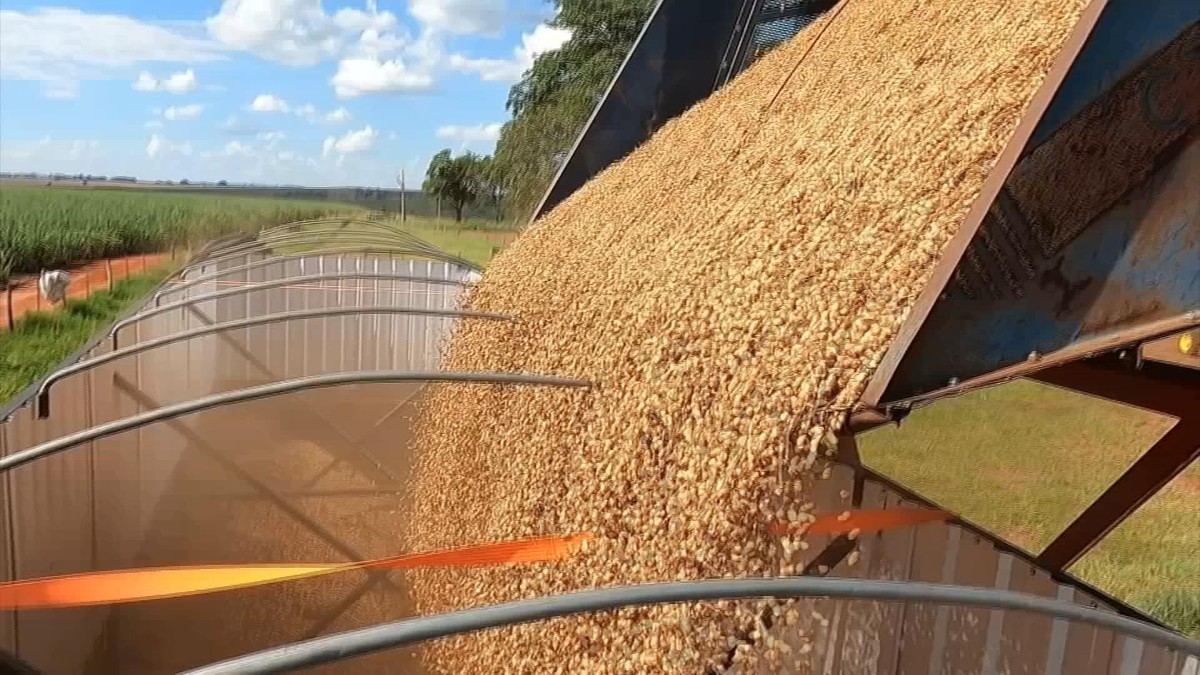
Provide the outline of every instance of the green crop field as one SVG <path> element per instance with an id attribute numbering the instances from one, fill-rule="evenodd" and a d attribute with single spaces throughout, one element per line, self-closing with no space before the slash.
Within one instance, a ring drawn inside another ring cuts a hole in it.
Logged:
<path id="1" fill-rule="evenodd" d="M 12 273 L 35 273 L 44 268 L 60 268 L 79 262 L 135 253 L 159 251 L 175 245 L 192 245 L 229 232 L 356 210 L 350 206 L 325 203 L 139 191 L 92 190 L 22 185 L 7 185 L 0 189 L 0 278 L 6 267 Z"/>

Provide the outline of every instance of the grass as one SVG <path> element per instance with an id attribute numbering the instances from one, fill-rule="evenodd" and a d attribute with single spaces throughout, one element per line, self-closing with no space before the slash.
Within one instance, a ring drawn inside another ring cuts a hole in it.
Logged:
<path id="1" fill-rule="evenodd" d="M 440 226 L 430 219 L 410 218 L 403 228 L 434 246 L 484 267 L 490 262 L 496 251 L 515 238 L 515 231 L 472 227 L 470 221 L 464 225 L 456 226 L 452 223 Z"/>
<path id="2" fill-rule="evenodd" d="M 53 370 L 66 358 L 83 346 L 97 332 L 115 320 L 135 302 L 148 293 L 168 274 L 169 269 L 165 268 L 145 274 L 128 277 L 116 283 L 112 291 L 104 290 L 94 293 L 86 299 L 68 300 L 64 309 L 57 312 L 31 312 L 15 323 L 14 330 L 0 333 L 0 401 L 7 401 L 33 383 Z"/>
<path id="3" fill-rule="evenodd" d="M 515 239 L 518 231 L 495 226 L 495 222 L 470 220 L 459 223 L 443 219 L 440 223 L 434 219 L 409 216 L 402 228 L 437 248 L 470 261 L 485 268 L 497 251 Z M 314 249 L 315 245 L 279 246 L 278 251 L 285 254 L 296 253 Z M 346 227 L 350 230 L 362 230 L 365 234 L 375 232 L 360 225 L 351 224 Z M 393 227 L 401 227 L 397 219 L 378 222 Z M 309 226 L 309 229 L 329 229 L 329 224 Z"/>
<path id="4" fill-rule="evenodd" d="M 233 231 L 250 229 L 339 212 L 354 211 L 353 207 L 323 203 L 123 190 L 95 190 L 22 185 L 5 185 L 0 191 L 0 253 L 12 273 L 37 273 L 40 269 L 67 267 L 74 263 L 129 254 L 164 250 L 173 245 L 191 245 Z"/>
<path id="5" fill-rule="evenodd" d="M 1033 553 L 1039 551 L 1170 427 L 1172 420 L 1152 413 L 1026 381 L 1019 381 L 941 402 L 913 413 L 899 428 L 878 429 L 860 437 L 860 451 L 865 462 L 873 468 Z M 1197 505 L 1200 500 L 1200 466 L 1193 465 L 1069 570 L 1077 576 L 1189 634 L 1200 637 L 1200 533 Z"/>

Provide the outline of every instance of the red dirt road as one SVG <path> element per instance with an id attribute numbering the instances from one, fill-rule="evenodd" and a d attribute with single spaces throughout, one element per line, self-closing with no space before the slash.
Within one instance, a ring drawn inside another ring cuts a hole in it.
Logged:
<path id="1" fill-rule="evenodd" d="M 98 261 L 68 270 L 70 277 L 70 284 L 68 288 L 68 298 L 84 298 L 93 292 L 108 288 L 108 268 L 105 261 Z M 40 297 L 37 286 L 38 276 L 31 276 L 17 282 L 12 292 L 13 312 L 14 320 L 19 320 L 26 312 L 51 309 L 49 304 Z M 147 254 L 114 259 L 110 261 L 114 283 L 128 276 L 156 268 L 168 259 L 168 254 Z M 7 294 L 0 291 L 0 331 L 7 331 Z"/>

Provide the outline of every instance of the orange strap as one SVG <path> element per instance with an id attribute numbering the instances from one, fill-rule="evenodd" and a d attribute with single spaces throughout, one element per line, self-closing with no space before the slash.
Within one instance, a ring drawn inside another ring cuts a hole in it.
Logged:
<path id="1" fill-rule="evenodd" d="M 0 610 L 57 608 L 126 603 L 185 596 L 259 586 L 355 570 L 469 567 L 550 562 L 566 559 L 579 551 L 584 542 L 595 538 L 591 533 L 479 545 L 358 562 L 330 564 L 322 563 L 187 566 L 86 573 L 0 583 Z M 777 534 L 801 530 L 811 534 L 836 534 L 890 530 L 926 522 L 943 521 L 951 517 L 950 513 L 929 509 L 900 508 L 896 509 L 847 511 L 841 514 L 820 516 L 805 527 L 776 522 L 770 529 Z"/>
<path id="2" fill-rule="evenodd" d="M 840 514 L 820 516 L 806 524 L 775 523 L 770 529 L 774 534 L 783 534 L 796 531 L 820 535 L 846 534 L 857 530 L 862 533 L 885 531 L 906 527 L 928 522 L 943 522 L 951 518 L 952 514 L 939 510 L 919 508 L 896 508 L 888 509 L 846 511 Z"/>
<path id="3" fill-rule="evenodd" d="M 405 555 L 362 562 L 331 564 L 313 563 L 303 564 L 220 565 L 158 568 L 76 574 L 0 584 L 0 609 L 55 608 L 124 603 L 176 597 L 258 586 L 359 569 L 394 569 L 428 567 L 468 567 L 558 561 L 573 555 L 592 534 L 564 536 L 480 545 L 442 551 Z"/>

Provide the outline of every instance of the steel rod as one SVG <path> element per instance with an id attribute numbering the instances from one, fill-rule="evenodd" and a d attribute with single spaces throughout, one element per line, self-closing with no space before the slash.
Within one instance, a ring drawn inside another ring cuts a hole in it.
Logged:
<path id="1" fill-rule="evenodd" d="M 325 249 L 315 252 L 307 252 L 283 255 L 223 269 L 207 274 L 182 281 L 178 284 L 164 287 L 154 294 L 154 299 L 156 305 L 162 297 L 168 294 L 178 292 L 202 283 L 240 272 L 269 266 L 277 263 L 316 257 L 321 255 L 351 253 L 381 253 L 400 254 L 418 253 L 425 257 L 448 263 L 457 262 L 452 255 L 425 253 L 408 249 L 373 248 L 369 245 L 345 248 Z"/>
<path id="2" fill-rule="evenodd" d="M 293 392 L 336 386 L 345 384 L 415 382 L 503 384 L 572 387 L 589 387 L 591 382 L 563 377 L 509 373 L 459 371 L 372 371 L 335 373 L 294 379 L 214 395 L 167 406 L 97 426 L 0 457 L 0 473 L 5 472 L 78 445 L 185 415 L 227 405 L 256 400 Z"/>
<path id="3" fill-rule="evenodd" d="M 468 286 L 464 282 L 428 277 L 352 272 L 335 272 L 300 276 L 258 283 L 192 297 L 155 307 L 126 318 L 114 324 L 108 333 L 115 338 L 119 330 L 153 316 L 199 303 L 253 292 L 303 283 L 339 280 L 387 280 L 464 287 Z"/>
<path id="4" fill-rule="evenodd" d="M 352 218 L 326 218 L 283 224 L 261 230 L 257 233 L 259 238 L 303 226 L 321 224 L 341 224 L 341 229 L 345 229 L 348 225 L 366 226 L 370 229 L 395 233 L 406 232 L 399 228 L 391 228 L 378 222 L 364 219 L 350 217 Z"/>
<path id="5" fill-rule="evenodd" d="M 348 451 L 350 457 L 358 457 L 360 461 L 347 458 L 357 469 L 374 482 L 386 481 L 394 483 L 397 479 L 375 456 L 368 452 L 358 443 L 351 440 L 334 422 L 330 420 L 315 406 L 303 401 L 298 401 L 298 407 L 303 411 L 298 421 L 304 425 L 309 420 L 322 422 L 343 446 L 340 450 Z M 276 381 L 283 379 L 249 348 L 234 336 L 225 331 L 214 334 L 239 355 L 269 381 Z M 189 306 L 189 311 L 207 325 L 216 325 L 217 322 L 197 308 Z M 344 453 L 332 453 L 335 459 Z"/>
<path id="6" fill-rule="evenodd" d="M 292 311 L 213 324 L 170 334 L 118 349 L 114 335 L 114 350 L 87 360 L 77 362 L 53 372 L 43 380 L 37 392 L 37 418 L 44 419 L 50 415 L 50 390 L 55 383 L 69 376 L 130 356 L 171 344 L 224 331 L 295 320 L 362 314 L 385 314 L 414 315 L 506 321 L 514 321 L 513 316 L 484 312 L 385 306 L 347 307 Z"/>
<path id="7" fill-rule="evenodd" d="M 345 238 L 414 247 L 434 253 L 445 253 L 412 235 L 396 236 L 379 232 L 368 232 L 353 230 L 310 230 L 263 240 L 255 240 L 210 253 L 211 257 L 207 257 L 190 265 L 184 272 L 200 265 L 212 264 L 252 253 L 262 249 L 326 242 Z"/>
<path id="8" fill-rule="evenodd" d="M 283 239 L 305 235 L 336 234 L 348 234 L 353 233 L 385 236 L 392 239 L 415 242 L 420 240 L 407 231 L 390 229 L 371 223 L 368 229 L 349 229 L 342 227 L 286 231 L 287 230 L 275 230 L 257 233 L 252 240 L 242 242 L 226 247 L 211 249 L 210 254 L 224 254 L 233 252 L 238 249 L 278 239 Z M 314 225 L 325 224 L 324 220 L 314 222 L 303 222 L 289 225 L 288 228 L 304 227 Z"/>
<path id="9" fill-rule="evenodd" d="M 285 495 L 276 490 L 215 447 L 182 420 L 177 418 L 165 421 L 166 425 L 184 438 L 196 449 L 256 491 L 260 496 L 272 503 L 297 523 L 328 544 L 349 561 L 364 560 L 363 552 L 346 542 L 308 515 Z M 152 409 L 161 407 L 159 403 L 126 379 L 117 374 L 113 378 L 115 387 L 144 408 Z M 399 590 L 385 570 L 367 572 L 372 579 L 381 577 L 391 590 Z"/>
<path id="10" fill-rule="evenodd" d="M 578 614 L 612 610 L 632 606 L 733 599 L 822 597 L 897 602 L 917 602 L 981 607 L 1028 612 L 1090 624 L 1163 645 L 1185 653 L 1200 655 L 1200 641 L 1190 640 L 1172 632 L 1114 614 L 1072 603 L 1008 591 L 916 582 L 807 577 L 729 580 L 647 584 L 578 592 L 393 622 L 281 646 L 187 671 L 187 675 L 214 675 L 240 673 L 274 673 L 309 667 L 448 636 Z"/>

